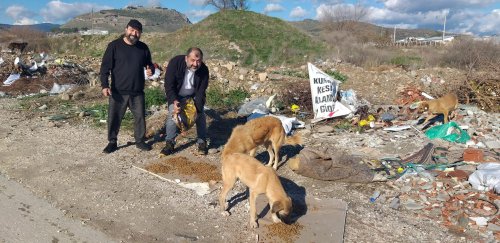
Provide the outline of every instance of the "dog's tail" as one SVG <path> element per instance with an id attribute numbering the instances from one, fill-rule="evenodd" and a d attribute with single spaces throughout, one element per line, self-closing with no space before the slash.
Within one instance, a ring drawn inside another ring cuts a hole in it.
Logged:
<path id="1" fill-rule="evenodd" d="M 285 140 L 285 144 L 290 145 L 298 145 L 302 144 L 302 136 L 298 133 L 294 134 L 296 135 L 291 136 L 287 136 Z"/>

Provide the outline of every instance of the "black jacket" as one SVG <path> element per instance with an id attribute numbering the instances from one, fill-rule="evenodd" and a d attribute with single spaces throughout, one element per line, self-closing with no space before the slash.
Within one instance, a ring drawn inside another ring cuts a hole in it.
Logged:
<path id="1" fill-rule="evenodd" d="M 148 64 L 154 74 L 155 70 L 151 58 L 151 54 L 148 46 L 144 43 L 139 41 L 134 45 L 128 45 L 121 37 L 109 43 L 102 60 L 100 71 L 100 79 L 102 88 L 107 88 L 111 87 L 112 92 L 117 92 L 121 94 L 132 95 L 143 94 L 145 84 L 144 69 Z M 108 79 L 111 74 L 111 85 L 108 80 Z"/>
<path id="2" fill-rule="evenodd" d="M 164 84 L 166 95 L 167 100 L 169 105 L 173 103 L 175 100 L 179 100 L 179 96 L 178 94 L 182 86 L 187 69 L 187 65 L 185 59 L 185 55 L 180 55 L 171 59 L 168 64 L 165 76 L 165 80 Z M 194 97 L 195 105 L 198 111 L 202 111 L 206 101 L 206 90 L 208 86 L 209 78 L 209 71 L 207 66 L 203 62 L 194 75 Z"/>

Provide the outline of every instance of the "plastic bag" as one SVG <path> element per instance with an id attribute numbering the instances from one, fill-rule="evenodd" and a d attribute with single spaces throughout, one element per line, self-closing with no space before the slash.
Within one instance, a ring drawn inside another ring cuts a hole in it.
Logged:
<path id="1" fill-rule="evenodd" d="M 432 140 L 433 139 L 439 138 L 447 141 L 461 143 L 465 144 L 470 138 L 466 131 L 462 130 L 458 125 L 458 124 L 452 121 L 445 124 L 437 126 L 431 128 L 427 131 L 425 133 L 428 138 Z"/>
<path id="2" fill-rule="evenodd" d="M 238 115 L 241 116 L 248 116 L 252 114 L 253 113 L 258 113 L 269 114 L 269 110 L 267 106 L 266 105 L 267 100 L 268 102 L 269 97 L 261 97 L 254 100 L 252 100 L 242 105 L 238 111 Z"/>
<path id="3" fill-rule="evenodd" d="M 478 166 L 476 171 L 470 175 L 468 180 L 471 185 L 475 189 L 483 191 L 492 189 L 498 194 L 500 194 L 500 163 L 485 163 Z"/>
<path id="4" fill-rule="evenodd" d="M 180 105 L 181 111 L 177 114 L 173 114 L 173 119 L 178 128 L 180 129 L 181 133 L 185 132 L 194 126 L 196 120 L 197 112 L 196 107 L 194 103 L 194 99 L 192 98 L 188 98 L 180 101 Z"/>

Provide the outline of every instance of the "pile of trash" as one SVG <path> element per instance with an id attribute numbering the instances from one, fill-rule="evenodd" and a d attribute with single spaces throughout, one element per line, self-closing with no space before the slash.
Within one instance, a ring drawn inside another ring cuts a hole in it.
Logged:
<path id="1" fill-rule="evenodd" d="M 44 52 L 40 53 L 29 53 L 21 55 L 14 53 L 2 52 L 0 59 L 0 79 L 2 82 L 0 89 L 5 95 L 15 96 L 48 92 L 54 94 L 58 94 L 67 90 L 74 86 L 94 84 L 97 82 L 97 76 L 90 66 L 80 64 L 67 58 L 60 58 L 51 56 Z"/>

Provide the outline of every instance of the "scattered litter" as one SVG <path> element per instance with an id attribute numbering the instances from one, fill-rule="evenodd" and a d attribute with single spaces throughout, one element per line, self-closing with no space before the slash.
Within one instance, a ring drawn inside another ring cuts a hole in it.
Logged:
<path id="1" fill-rule="evenodd" d="M 428 138 L 432 140 L 438 138 L 451 142 L 463 143 L 464 145 L 469 139 L 470 141 L 470 137 L 467 133 L 467 132 L 461 129 L 460 128 L 456 122 L 452 121 L 442 125 L 435 126 L 427 130 L 425 133 Z"/>
<path id="2" fill-rule="evenodd" d="M 422 92 L 421 95 L 428 99 L 435 99 L 435 98 L 428 94 L 424 92 Z"/>
<path id="3" fill-rule="evenodd" d="M 69 90 L 75 86 L 74 84 L 62 84 L 54 83 L 52 89 L 48 92 L 51 94 L 59 94 Z"/>
<path id="4" fill-rule="evenodd" d="M 9 76 L 3 83 L 4 86 L 9 86 L 11 85 L 17 80 L 21 77 L 21 75 L 17 73 L 12 73 L 14 74 L 10 74 Z"/>
<path id="5" fill-rule="evenodd" d="M 494 190 L 498 194 L 500 194 L 500 163 L 485 163 L 478 166 L 476 171 L 470 175 L 468 180 L 474 189 L 482 191 Z"/>
<path id="6" fill-rule="evenodd" d="M 413 126 L 407 125 L 397 126 L 397 125 L 395 126 L 389 127 L 382 129 L 385 131 L 391 131 L 395 132 L 402 131 L 408 129 L 409 129 Z"/>
<path id="7" fill-rule="evenodd" d="M 237 115 L 242 116 L 248 116 L 254 113 L 269 114 L 269 110 L 266 105 L 267 100 L 268 102 L 269 97 L 260 97 L 258 98 L 250 101 L 242 105 L 238 111 Z"/>
<path id="8" fill-rule="evenodd" d="M 476 223 L 476 225 L 481 226 L 487 226 L 488 224 L 488 219 L 484 217 L 468 217 Z"/>

